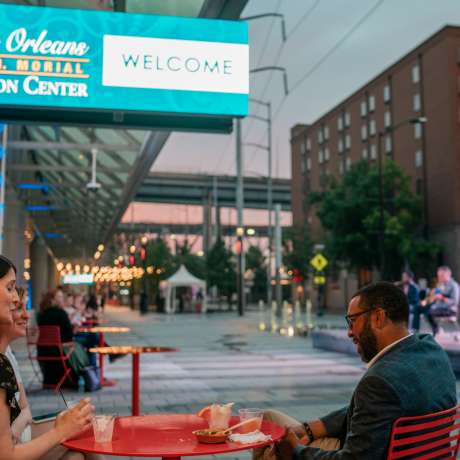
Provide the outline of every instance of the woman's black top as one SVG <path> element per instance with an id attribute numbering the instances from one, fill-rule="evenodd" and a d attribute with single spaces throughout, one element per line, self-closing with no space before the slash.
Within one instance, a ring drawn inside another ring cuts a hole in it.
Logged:
<path id="1" fill-rule="evenodd" d="M 40 314 L 37 321 L 39 326 L 59 326 L 60 328 L 61 342 L 69 342 L 73 341 L 73 329 L 68 315 L 65 310 L 58 307 L 50 307 Z"/>
<path id="2" fill-rule="evenodd" d="M 5 355 L 0 353 L 0 389 L 6 390 L 6 402 L 10 409 L 10 423 L 11 425 L 19 415 L 21 411 L 17 400 L 16 399 L 16 393 L 19 391 L 17 381 L 14 372 L 13 368 L 9 360 Z"/>

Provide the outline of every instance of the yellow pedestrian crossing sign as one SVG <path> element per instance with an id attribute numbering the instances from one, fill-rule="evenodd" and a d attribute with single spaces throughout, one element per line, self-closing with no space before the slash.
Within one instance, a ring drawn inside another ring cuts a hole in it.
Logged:
<path id="1" fill-rule="evenodd" d="M 317 253 L 310 261 L 310 263 L 316 271 L 323 271 L 328 264 L 328 261 L 325 256 L 320 253 Z"/>

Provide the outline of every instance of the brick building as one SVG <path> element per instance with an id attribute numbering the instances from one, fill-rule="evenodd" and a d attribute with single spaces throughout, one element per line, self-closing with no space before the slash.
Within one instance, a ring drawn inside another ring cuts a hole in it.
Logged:
<path id="1" fill-rule="evenodd" d="M 307 199 L 309 192 L 321 190 L 324 175 L 330 174 L 339 177 L 354 163 L 362 159 L 372 162 L 377 161 L 379 133 L 410 119 L 426 116 L 427 124 L 404 123 L 400 127 L 382 135 L 381 153 L 390 157 L 411 177 L 414 192 L 422 195 L 429 237 L 441 243 L 444 248 L 444 262 L 452 267 L 455 277 L 460 280 L 460 27 L 446 26 L 432 36 L 310 125 L 295 125 L 291 130 L 292 184 L 293 225 L 309 223 L 313 236 L 320 239 L 321 231 L 320 224 L 313 210 L 309 208 Z"/>

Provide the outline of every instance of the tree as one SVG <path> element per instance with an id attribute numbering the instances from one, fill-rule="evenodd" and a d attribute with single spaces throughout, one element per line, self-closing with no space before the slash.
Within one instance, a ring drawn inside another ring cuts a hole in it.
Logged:
<path id="1" fill-rule="evenodd" d="M 206 262 L 204 258 L 192 253 L 191 248 L 187 240 L 185 240 L 183 244 L 177 246 L 176 257 L 175 256 L 177 267 L 184 265 L 191 274 L 198 278 L 202 279 L 206 279 Z"/>
<path id="2" fill-rule="evenodd" d="M 160 281 L 168 278 L 175 272 L 176 268 L 173 256 L 167 244 L 160 236 L 154 239 L 148 240 L 145 249 L 145 260 L 141 261 L 140 253 L 136 253 L 136 265 L 142 267 L 146 270 L 143 281 L 146 290 L 148 290 L 150 299 L 155 299 L 159 290 L 159 285 Z"/>
<path id="3" fill-rule="evenodd" d="M 333 258 L 347 263 L 349 267 L 357 269 L 379 267 L 379 233 L 380 225 L 379 182 L 378 167 L 362 160 L 353 166 L 340 183 L 330 177 L 326 192 L 311 194 L 311 203 L 317 205 L 317 213 L 323 227 L 327 231 L 326 241 L 329 253 Z M 416 265 L 421 255 L 425 260 L 437 254 L 437 246 L 423 239 L 421 233 L 423 215 L 421 198 L 413 194 L 410 188 L 410 179 L 391 159 L 384 163 L 383 178 L 385 250 L 386 267 L 383 277 L 387 279 L 398 279 L 403 266 L 409 263 Z"/>
<path id="4" fill-rule="evenodd" d="M 309 262 L 312 256 L 313 243 L 310 238 L 307 227 L 298 227 L 289 228 L 283 236 L 283 264 L 298 277 L 307 280 L 310 267 Z"/>
<path id="5" fill-rule="evenodd" d="M 265 259 L 259 247 L 255 246 L 250 246 L 245 253 L 246 270 L 250 270 L 254 273 L 253 286 L 251 287 L 251 291 L 253 295 L 255 300 L 265 299 L 267 291 L 267 270 L 266 266 Z"/>
<path id="6" fill-rule="evenodd" d="M 226 296 L 230 306 L 232 294 L 236 292 L 236 274 L 235 265 L 233 259 L 233 253 L 225 247 L 223 240 L 219 238 L 207 254 L 206 261 L 207 283 L 209 287 L 216 286 L 221 294 Z"/>

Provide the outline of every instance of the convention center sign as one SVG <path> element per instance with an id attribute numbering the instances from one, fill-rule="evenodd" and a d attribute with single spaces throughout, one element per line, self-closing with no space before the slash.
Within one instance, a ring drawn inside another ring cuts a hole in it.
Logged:
<path id="1" fill-rule="evenodd" d="M 247 23 L 234 21 L 134 14 L 0 4 L 0 119 L 32 122 L 113 125 L 128 127 L 149 127 L 178 130 L 191 130 L 224 132 L 231 130 L 232 118 L 246 116 L 248 108 L 249 78 L 249 52 Z"/>

